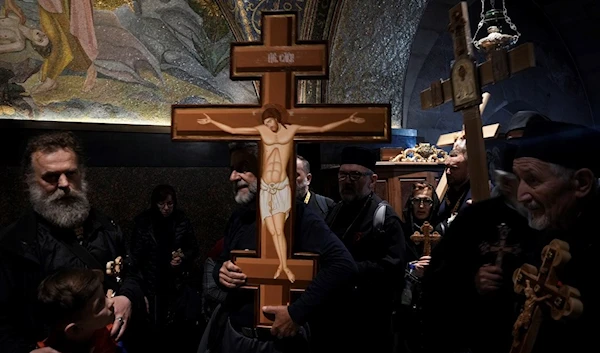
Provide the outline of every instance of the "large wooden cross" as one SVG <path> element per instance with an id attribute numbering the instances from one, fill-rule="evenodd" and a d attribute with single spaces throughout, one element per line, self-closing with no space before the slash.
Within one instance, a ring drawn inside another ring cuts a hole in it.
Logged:
<path id="1" fill-rule="evenodd" d="M 256 251 L 235 251 L 234 261 L 248 277 L 246 288 L 256 290 L 255 325 L 260 328 L 270 327 L 272 321 L 265 317 L 261 309 L 264 305 L 287 305 L 290 301 L 290 292 L 305 289 L 316 274 L 316 264 L 313 257 L 309 260 L 298 258 L 300 254 L 291 255 L 295 188 L 295 140 L 316 141 L 389 142 L 391 135 L 390 104 L 350 105 L 301 105 L 297 103 L 296 86 L 299 77 L 325 79 L 328 73 L 328 46 L 326 42 L 298 42 L 297 36 L 296 14 L 283 12 L 263 13 L 262 22 L 262 42 L 244 43 L 233 43 L 231 47 L 231 78 L 239 80 L 260 80 L 260 105 L 216 105 L 194 106 L 174 105 L 172 109 L 172 140 L 196 141 L 219 140 L 254 140 L 260 143 L 260 185 L 257 197 L 257 203 L 260 214 L 257 220 L 258 237 Z"/>
<path id="2" fill-rule="evenodd" d="M 439 147 L 452 146 L 460 139 L 465 138 L 464 125 L 462 130 L 446 134 L 440 135 L 436 144 Z M 497 138 L 500 125 L 501 124 L 497 123 L 495 124 L 487 125 L 482 127 L 482 135 L 484 139 Z M 448 186 L 447 183 L 447 176 L 444 170 L 436 188 L 436 193 L 439 199 L 443 200 L 447 191 Z M 482 93 L 482 102 L 479 106 L 480 115 L 483 113 L 491 96 L 488 92 Z"/>
<path id="3" fill-rule="evenodd" d="M 490 197 L 485 149 L 482 134 L 482 125 L 480 113 L 478 106 L 481 102 L 481 90 L 483 86 L 497 82 L 507 78 L 516 73 L 535 66 L 535 59 L 532 43 L 526 43 L 510 51 L 498 50 L 490 52 L 488 60 L 477 66 L 474 61 L 467 2 L 464 1 L 450 9 L 450 30 L 453 36 L 455 61 L 452 67 L 451 78 L 447 80 L 434 82 L 429 89 L 422 91 L 420 96 L 422 109 L 429 109 L 453 100 L 454 111 L 462 111 L 467 142 L 468 164 L 473 202 L 481 201 Z"/>
<path id="4" fill-rule="evenodd" d="M 556 239 L 550 242 L 542 251 L 543 262 L 539 269 L 529 264 L 525 264 L 515 271 L 513 275 L 514 289 L 516 293 L 523 293 L 527 296 L 522 311 L 513 328 L 513 344 L 510 353 L 528 353 L 532 350 L 543 316 L 538 304 L 544 303 L 551 308 L 551 316 L 555 321 L 565 317 L 575 318 L 583 312 L 583 305 L 579 298 L 580 294 L 578 290 L 570 286 L 561 284 L 558 279 L 556 273 L 557 268 L 564 266 L 570 259 L 569 246 L 566 242 Z"/>
<path id="5" fill-rule="evenodd" d="M 410 237 L 411 241 L 412 241 L 416 244 L 423 243 L 424 247 L 422 256 L 430 256 L 432 249 L 432 244 L 436 244 L 441 240 L 441 236 L 438 232 L 434 231 L 434 229 L 429 222 L 424 222 L 420 229 L 421 233 L 417 231 L 413 233 Z"/>

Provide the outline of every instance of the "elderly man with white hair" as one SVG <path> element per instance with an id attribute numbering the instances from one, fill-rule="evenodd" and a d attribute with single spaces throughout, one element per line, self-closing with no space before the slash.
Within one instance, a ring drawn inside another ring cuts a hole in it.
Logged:
<path id="1" fill-rule="evenodd" d="M 528 210 L 528 223 L 532 228 L 542 231 L 543 235 L 537 238 L 537 245 L 528 262 L 537 267 L 542 263 L 541 253 L 544 246 L 554 239 L 560 239 L 568 244 L 571 257 L 562 270 L 558 272 L 559 288 L 566 285 L 577 289 L 583 306 L 583 313 L 572 320 L 555 321 L 550 315 L 549 305 L 541 305 L 543 320 L 532 352 L 570 352 L 587 351 L 596 340 L 593 322 L 600 314 L 598 308 L 596 284 L 592 278 L 593 272 L 597 267 L 598 233 L 597 220 L 600 215 L 600 196 L 598 192 L 598 178 L 600 174 L 600 160 L 594 153 L 600 140 L 600 131 L 578 125 L 555 122 L 542 122 L 528 125 L 518 146 L 513 164 L 513 171 L 518 179 L 517 199 Z"/>

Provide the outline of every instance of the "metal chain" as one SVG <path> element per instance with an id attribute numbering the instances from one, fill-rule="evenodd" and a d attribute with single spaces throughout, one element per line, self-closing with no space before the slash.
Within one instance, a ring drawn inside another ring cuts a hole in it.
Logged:
<path id="1" fill-rule="evenodd" d="M 485 19 L 485 0 L 481 0 L 481 11 L 480 16 L 481 22 L 480 20 L 479 26 L 480 28 L 483 24 L 483 20 Z"/>
<path id="2" fill-rule="evenodd" d="M 481 0 L 481 9 L 480 20 L 478 24 L 477 29 L 475 33 L 472 38 L 472 43 L 478 51 L 480 48 L 478 43 L 475 39 L 480 31 L 484 24 L 485 18 L 485 0 Z M 494 1 L 496 0 L 492 0 L 490 1 Z"/>
<path id="3" fill-rule="evenodd" d="M 508 15 L 507 13 L 506 2 L 507 1 L 503 0 L 503 14 L 506 22 L 510 27 L 516 34 L 516 38 L 511 41 L 511 45 L 512 43 L 513 45 L 517 42 L 521 35 L 516 26 L 512 21 Z"/>
<path id="4" fill-rule="evenodd" d="M 511 41 L 511 46 L 517 43 L 521 35 L 516 26 L 508 15 L 506 5 L 506 0 L 502 0 L 503 7 L 503 11 L 502 9 L 504 19 L 509 26 L 515 33 L 515 37 Z M 485 21 L 485 0 L 481 0 L 482 7 L 480 17 L 482 18 L 478 24 L 477 29 L 475 33 L 472 38 L 472 42 L 476 49 L 480 49 L 479 42 L 474 38 L 477 38 L 479 32 L 483 26 Z M 495 9 L 495 0 L 490 0 L 491 9 Z"/>

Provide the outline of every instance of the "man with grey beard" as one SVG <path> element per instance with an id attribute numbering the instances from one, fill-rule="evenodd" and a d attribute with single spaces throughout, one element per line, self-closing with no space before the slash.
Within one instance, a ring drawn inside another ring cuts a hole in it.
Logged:
<path id="1" fill-rule="evenodd" d="M 393 343 L 392 327 L 391 326 L 394 294 L 399 291 L 403 281 L 405 248 L 405 241 L 399 217 L 391 206 L 387 205 L 373 190 L 378 177 L 374 172 L 376 164 L 376 155 L 371 151 L 361 147 L 350 146 L 343 149 L 341 157 L 341 164 L 338 174 L 339 191 L 342 201 L 337 204 L 328 215 L 326 221 L 332 230 L 344 243 L 357 263 L 359 274 L 353 295 L 349 300 L 345 314 L 352 327 L 349 336 L 355 352 L 391 352 Z M 376 211 L 385 211 L 385 216 L 380 225 L 375 223 Z"/>
<path id="2" fill-rule="evenodd" d="M 326 303 L 336 300 L 350 286 L 351 280 L 356 272 L 356 265 L 343 245 L 327 227 L 320 217 L 308 209 L 300 202 L 296 201 L 294 218 L 294 238 L 293 251 L 315 253 L 319 255 L 319 267 L 315 277 L 303 293 L 294 301 L 286 306 L 262 307 L 264 313 L 275 318 L 269 334 L 255 329 L 254 324 L 255 292 L 239 288 L 245 284 L 246 275 L 231 259 L 231 250 L 256 250 L 256 222 L 258 215 L 256 201 L 258 175 L 258 149 L 255 143 L 234 143 L 230 145 L 231 167 L 230 181 L 234 186 L 235 199 L 239 206 L 230 218 L 225 231 L 223 251 L 214 268 L 213 278 L 228 295 L 220 310 L 214 312 L 197 352 L 216 351 L 223 353 L 269 353 L 308 352 L 309 348 L 307 324 L 328 308 Z M 313 345 L 312 350 L 320 348 Z"/>
<path id="3" fill-rule="evenodd" d="M 459 213 L 437 247 L 433 250 L 431 263 L 423 278 L 423 304 L 425 327 L 436 329 L 426 334 L 427 352 L 444 352 L 502 353 L 510 350 L 512 327 L 515 317 L 513 310 L 515 296 L 511 274 L 526 261 L 538 232 L 528 226 L 523 207 L 516 200 L 517 179 L 510 172 L 514 153 L 505 152 L 506 160 L 500 170 L 495 170 L 498 196 L 473 204 Z M 469 332 L 464 331 L 465 325 L 470 325 Z"/>
<path id="4" fill-rule="evenodd" d="M 518 179 L 511 171 L 516 150 L 515 143 L 529 122 L 544 121 L 549 119 L 536 112 L 517 112 L 509 124 L 506 140 L 499 143 L 494 173 L 496 184 L 493 197 L 469 206 L 458 214 L 439 245 L 434 249 L 430 266 L 424 277 L 423 293 L 426 327 L 434 327 L 435 336 L 425 340 L 431 352 L 449 352 L 498 353 L 510 351 L 512 327 L 515 317 L 513 311 L 514 297 L 512 273 L 526 261 L 538 232 L 528 226 L 526 209 L 517 200 Z M 472 326 L 468 334 L 462 334 L 465 325 Z M 481 324 L 473 326 L 473 321 Z M 501 245 L 504 249 L 498 252 Z"/>
<path id="5" fill-rule="evenodd" d="M 141 280 L 128 258 L 129 253 L 120 229 L 114 222 L 93 208 L 88 201 L 82 150 L 75 136 L 67 131 L 41 135 L 30 140 L 25 151 L 23 166 L 32 210 L 0 234 L 0 352 L 35 353 L 54 352 L 49 348 L 35 349 L 37 342 L 46 337 L 47 333 L 41 325 L 42 320 L 36 302 L 37 287 L 45 277 L 61 268 L 95 268 L 105 271 L 108 263 L 121 256 L 123 260 L 124 273 L 118 277 L 108 277 L 104 280 L 105 290 L 114 292 L 114 321 L 111 333 L 115 340 L 133 341 L 133 330 L 142 317 L 135 318 L 143 312 L 144 303 Z M 135 353 L 135 346 L 131 346 L 130 352 Z"/>
<path id="6" fill-rule="evenodd" d="M 594 279 L 599 247 L 597 222 L 600 215 L 600 196 L 598 186 L 598 178 L 600 174 L 600 160 L 596 155 L 600 138 L 600 131 L 579 125 L 557 122 L 542 122 L 526 126 L 522 138 L 518 141 L 516 154 L 512 167 L 518 181 L 517 192 L 517 200 L 528 209 L 528 224 L 543 233 L 537 240 L 536 247 L 527 263 L 539 268 L 542 258 L 542 248 L 555 238 L 568 243 L 570 258 L 564 267 L 558 273 L 559 287 L 566 285 L 577 289 L 577 294 L 583 305 L 583 314 L 572 319 L 557 321 L 551 319 L 549 313 L 544 312 L 545 318 L 542 322 L 532 352 L 577 352 L 589 350 L 590 345 L 596 345 L 597 335 L 596 322 L 600 314 L 597 286 Z M 517 303 L 521 304 L 524 299 L 521 295 Z"/>

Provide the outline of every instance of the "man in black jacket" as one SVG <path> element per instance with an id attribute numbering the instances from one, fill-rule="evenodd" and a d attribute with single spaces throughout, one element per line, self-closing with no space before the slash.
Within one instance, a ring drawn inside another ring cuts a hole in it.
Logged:
<path id="1" fill-rule="evenodd" d="M 27 147 L 24 160 L 25 174 L 32 211 L 0 234 L 0 352 L 27 353 L 35 349 L 36 342 L 45 338 L 45 328 L 41 326 L 42 319 L 36 304 L 37 287 L 46 276 L 61 268 L 96 268 L 105 271 L 108 263 L 120 256 L 123 260 L 123 273 L 119 276 L 107 277 L 104 282 L 106 290 L 111 289 L 117 295 L 113 297 L 115 318 L 111 334 L 119 341 L 128 327 L 135 326 L 139 308 L 143 314 L 144 301 L 139 278 L 130 263 L 122 232 L 114 222 L 91 207 L 87 197 L 87 188 L 81 146 L 71 133 L 62 132 L 42 135 L 31 140 Z M 126 338 L 132 336 L 129 329 Z M 38 352 L 48 351 L 47 347 Z"/>
<path id="2" fill-rule="evenodd" d="M 329 198 L 311 191 L 310 186 L 312 179 L 310 164 L 303 156 L 297 155 L 297 165 L 296 169 L 297 173 L 296 181 L 297 185 L 296 192 L 296 197 L 310 208 L 316 213 L 320 215 L 325 219 L 327 215 L 335 205 L 335 202 Z"/>
<path id="3" fill-rule="evenodd" d="M 317 253 L 319 257 L 319 269 L 314 279 L 303 294 L 288 306 L 265 307 L 264 312 L 275 317 L 271 332 L 272 336 L 264 337 L 254 330 L 254 310 L 255 302 L 253 291 L 238 289 L 245 283 L 246 275 L 230 259 L 230 250 L 256 249 L 256 219 L 258 215 L 256 206 L 257 178 L 258 173 L 257 148 L 255 144 L 232 144 L 231 153 L 231 161 L 232 171 L 229 179 L 234 184 L 235 200 L 241 207 L 233 213 L 226 228 L 223 252 L 217 261 L 213 275 L 217 283 L 229 292 L 222 309 L 229 315 L 223 329 L 223 338 L 216 343 L 222 353 L 265 352 L 308 352 L 307 334 L 304 325 L 314 317 L 317 311 L 325 309 L 322 304 L 333 295 L 337 289 L 342 288 L 349 283 L 356 272 L 356 265 L 343 245 L 327 227 L 322 219 L 299 202 L 296 202 L 294 251 Z"/>
<path id="4" fill-rule="evenodd" d="M 338 173 L 339 189 L 342 201 L 330 212 L 326 220 L 331 229 L 344 243 L 357 263 L 359 271 L 355 290 L 347 305 L 340 308 L 348 316 L 349 330 L 355 330 L 347 339 L 353 342 L 353 348 L 358 352 L 391 352 L 393 339 L 391 326 L 394 294 L 399 290 L 403 282 L 405 247 L 405 242 L 400 219 L 394 210 L 378 196 L 373 191 L 378 176 L 374 173 L 376 162 L 375 154 L 365 148 L 350 146 L 343 149 L 341 165 Z M 380 211 L 385 217 L 376 216 Z"/>

